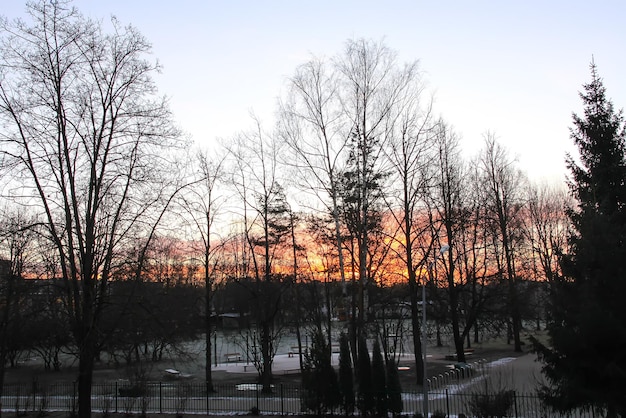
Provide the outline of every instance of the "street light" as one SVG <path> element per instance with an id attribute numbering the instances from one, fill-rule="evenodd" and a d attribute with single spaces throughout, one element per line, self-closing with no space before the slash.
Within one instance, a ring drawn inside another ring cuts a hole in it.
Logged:
<path id="1" fill-rule="evenodd" d="M 422 348 L 423 380 L 423 403 L 424 417 L 428 418 L 428 397 L 427 372 L 427 331 L 426 322 L 427 318 L 426 311 L 426 283 L 424 282 L 422 286 L 422 309 L 423 313 L 422 324 Z M 444 245 L 439 249 L 439 254 L 435 254 L 435 258 L 429 266 L 427 271 L 429 279 L 429 281 L 432 281 L 432 270 L 437 260 L 437 256 L 439 255 L 443 256 L 444 253 L 450 249 L 449 245 Z"/>

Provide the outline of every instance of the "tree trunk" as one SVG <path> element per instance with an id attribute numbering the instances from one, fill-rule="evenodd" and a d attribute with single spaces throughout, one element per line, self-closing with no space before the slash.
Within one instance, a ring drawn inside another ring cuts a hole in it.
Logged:
<path id="1" fill-rule="evenodd" d="M 436 346 L 438 347 L 442 347 L 443 345 L 441 334 L 441 323 L 439 319 L 437 319 L 436 322 Z"/>
<path id="2" fill-rule="evenodd" d="M 417 291 L 418 291 L 414 272 L 409 274 L 409 286 L 411 310 L 411 320 L 413 339 L 413 345 L 415 356 L 416 382 L 420 387 L 423 383 L 424 373 L 422 354 L 421 336 L 420 329 L 418 303 Z"/>
<path id="3" fill-rule="evenodd" d="M 271 393 L 272 371 L 271 344 L 270 346 L 271 334 L 270 336 L 271 331 L 270 326 L 267 320 L 264 320 L 262 325 L 261 346 L 262 361 L 263 363 L 262 367 L 261 380 L 262 389 L 263 393 Z"/>
<path id="4" fill-rule="evenodd" d="M 211 333 L 210 325 L 206 327 L 205 341 L 206 339 L 205 362 L 205 380 L 207 391 L 212 392 L 214 391 L 212 379 L 212 344 L 211 339 L 212 333 Z"/>
<path id="5" fill-rule="evenodd" d="M 78 388 L 78 418 L 91 418 L 91 405 L 92 383 L 94 363 L 94 342 L 88 337 L 84 342 L 79 353 L 79 365 Z"/>
<path id="6" fill-rule="evenodd" d="M 458 297 L 457 290 L 454 283 L 453 279 L 448 281 L 451 287 L 449 291 L 450 299 L 450 313 L 452 325 L 454 345 L 455 345 L 455 350 L 457 357 L 457 361 L 462 363 L 466 362 L 464 344 L 463 337 L 460 331 L 458 308 Z"/>
<path id="7" fill-rule="evenodd" d="M 509 278 L 509 284 L 510 296 L 511 312 L 512 330 L 513 334 L 514 350 L 516 352 L 522 352 L 521 337 L 520 338 L 521 330 L 521 318 L 519 306 L 519 303 L 516 286 L 516 278 Z"/>
<path id="8" fill-rule="evenodd" d="M 297 297 L 296 295 L 298 306 L 297 304 L 296 325 L 296 336 L 297 340 L 298 354 L 299 366 L 300 372 L 302 372 L 303 366 L 302 342 L 301 330 L 301 326 L 299 317 L 300 315 L 300 311 L 299 307 L 300 307 L 299 293 L 300 292 L 296 291 Z"/>
<path id="9" fill-rule="evenodd" d="M 205 379 L 207 391 L 213 392 L 212 370 L 212 344 L 211 339 L 212 335 L 211 318 L 211 285 L 208 270 L 208 266 L 209 262 L 208 257 L 208 251 L 205 251 L 205 325 L 205 339 L 206 343 L 205 352 Z"/>
<path id="10" fill-rule="evenodd" d="M 328 274 L 326 278 L 325 289 L 325 295 L 327 310 L 328 311 L 327 318 L 327 333 L 328 343 L 329 357 L 332 362 L 332 307 L 330 291 L 330 282 Z"/>

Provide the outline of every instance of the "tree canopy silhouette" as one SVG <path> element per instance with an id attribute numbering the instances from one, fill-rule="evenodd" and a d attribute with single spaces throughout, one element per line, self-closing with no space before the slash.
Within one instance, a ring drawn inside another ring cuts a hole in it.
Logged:
<path id="1" fill-rule="evenodd" d="M 626 267 L 623 262 L 626 257 L 626 165 L 624 154 L 625 129 L 622 112 L 614 110 L 612 102 L 606 97 L 606 90 L 593 62 L 591 68 L 591 82 L 584 85 L 584 91 L 580 95 L 584 105 L 584 116 L 574 115 L 571 136 L 578 148 L 580 156 L 578 163 L 569 155 L 567 162 L 571 175 L 569 187 L 577 205 L 567 211 L 574 228 L 569 237 L 570 251 L 561 258 L 563 275 L 552 283 L 548 330 L 549 343 L 545 345 L 534 340 L 535 348 L 544 364 L 543 369 L 549 383 L 542 388 L 542 396 L 556 409 L 564 411 L 580 407 L 604 410 L 608 416 L 624 416 L 626 412 L 626 358 L 623 354 L 623 348 L 626 343 L 626 310 L 623 305 L 623 296 L 626 291 Z"/>

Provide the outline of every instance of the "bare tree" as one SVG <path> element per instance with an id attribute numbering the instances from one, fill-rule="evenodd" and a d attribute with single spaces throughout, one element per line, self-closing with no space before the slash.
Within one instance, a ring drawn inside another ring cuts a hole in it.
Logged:
<path id="1" fill-rule="evenodd" d="M 459 310 L 463 315 L 463 326 L 461 335 L 467 342 L 468 347 L 471 346 L 470 331 L 474 330 L 473 341 L 478 344 L 480 335 L 479 321 L 484 316 L 488 302 L 493 298 L 492 281 L 496 275 L 490 270 L 490 250 L 492 243 L 490 229 L 486 227 L 491 223 L 487 219 L 487 209 L 484 201 L 475 196 L 481 196 L 483 185 L 479 175 L 478 169 L 474 164 L 465 170 L 466 181 L 463 183 L 465 190 L 463 201 L 464 219 L 463 225 L 458 229 L 455 248 L 458 276 L 457 280 L 461 285 L 462 291 L 459 295 Z"/>
<path id="2" fill-rule="evenodd" d="M 465 362 L 464 343 L 461 331 L 461 321 L 459 309 L 459 300 L 462 287 L 457 270 L 457 254 L 463 247 L 457 244 L 457 238 L 460 242 L 461 231 L 467 226 L 468 213 L 465 206 L 464 189 L 465 168 L 460 156 L 459 137 L 441 120 L 437 126 L 437 148 L 436 167 L 437 173 L 433 190 L 437 219 L 441 224 L 441 228 L 446 244 L 449 248 L 445 264 L 445 287 L 447 291 L 447 302 L 448 318 L 452 326 L 453 340 L 458 361 Z"/>
<path id="3" fill-rule="evenodd" d="M 295 155 L 292 163 L 302 169 L 304 189 L 314 193 L 333 217 L 339 265 L 338 271 L 346 296 L 346 264 L 343 254 L 355 248 L 350 265 L 358 269 L 357 295 L 353 295 L 358 304 L 358 325 L 351 337 L 354 355 L 356 344 L 356 332 L 363 327 L 367 305 L 367 286 L 374 282 L 367 267 L 372 265 L 368 238 L 376 225 L 370 224 L 376 211 L 373 202 L 381 197 L 373 188 L 382 186 L 385 162 L 382 154 L 385 143 L 398 131 L 397 126 L 400 116 L 405 114 L 416 94 L 417 75 L 416 62 L 399 66 L 396 53 L 381 43 L 364 40 L 350 40 L 342 53 L 330 60 L 314 59 L 298 68 L 295 76 L 290 79 L 290 94 L 281 107 L 281 134 Z M 339 207 L 347 200 L 352 200 L 353 208 L 352 243 L 345 243 L 343 235 L 347 227 L 340 217 L 347 212 Z M 340 192 L 349 190 L 352 196 L 342 196 Z"/>
<path id="4" fill-rule="evenodd" d="M 527 191 L 528 201 L 523 215 L 525 239 L 530 251 L 525 252 L 526 268 L 529 272 L 528 277 L 535 282 L 532 287 L 534 291 L 528 295 L 526 306 L 535 317 L 536 329 L 541 330 L 541 321 L 546 318 L 549 284 L 562 277 L 560 262 L 562 255 L 569 252 L 567 236 L 571 233 L 571 224 L 566 214 L 567 208 L 573 206 L 571 199 L 564 187 L 560 188 L 556 185 L 541 184 L 530 184 Z"/>
<path id="5" fill-rule="evenodd" d="M 4 385 L 5 368 L 9 349 L 10 331 L 17 318 L 16 310 L 19 305 L 19 292 L 16 285 L 16 279 L 11 270 L 11 261 L 4 259 L 0 261 L 0 306 L 2 307 L 0 311 L 0 417 L 2 413 L 2 397 Z"/>
<path id="6" fill-rule="evenodd" d="M 432 133 L 431 105 L 422 110 L 420 86 L 416 80 L 414 89 L 407 93 L 404 104 L 398 108 L 399 117 L 395 132 L 386 144 L 385 151 L 390 167 L 391 177 L 397 185 L 386 198 L 391 217 L 399 229 L 399 234 L 395 235 L 398 247 L 397 254 L 405 266 L 409 286 L 413 341 L 416 366 L 416 377 L 418 385 L 423 382 L 423 373 L 422 350 L 420 340 L 420 325 L 418 307 L 417 268 L 424 263 L 415 247 L 421 235 L 430 231 L 432 225 L 419 222 L 418 218 L 424 216 L 424 200 L 430 176 L 429 168 L 431 143 L 434 137 Z"/>
<path id="7" fill-rule="evenodd" d="M 566 209 L 573 206 L 567 193 L 567 190 L 542 184 L 530 186 L 525 230 L 533 252 L 534 258 L 540 262 L 537 268 L 548 281 L 552 281 L 560 275 L 559 256 L 567 252 L 567 238 L 571 225 L 566 214 Z"/>
<path id="8" fill-rule="evenodd" d="M 203 272 L 203 280 L 205 288 L 204 301 L 205 309 L 204 313 L 205 341 L 205 379 L 208 389 L 213 391 L 212 366 L 212 339 L 213 333 L 211 321 L 213 289 L 216 285 L 216 274 L 218 259 L 217 255 L 221 245 L 214 242 L 216 232 L 214 228 L 215 221 L 220 209 L 220 204 L 224 200 L 220 198 L 218 186 L 224 181 L 224 158 L 211 159 L 207 152 L 199 152 L 195 155 L 199 179 L 181 198 L 181 204 L 190 219 L 192 231 L 192 242 L 197 243 L 201 257 L 201 264 Z"/>
<path id="9" fill-rule="evenodd" d="M 303 370 L 302 336 L 301 333 L 301 303 L 299 282 L 300 277 L 298 259 L 303 247 L 298 242 L 296 235 L 296 222 L 301 219 L 295 214 L 290 206 L 288 206 L 289 216 L 289 225 L 291 246 L 292 262 L 291 289 L 294 290 L 296 308 L 295 306 L 294 320 L 298 349 L 299 369 Z"/>
<path id="10" fill-rule="evenodd" d="M 281 103 L 280 135 L 295 156 L 293 164 L 301 169 L 298 180 L 303 183 L 304 189 L 313 193 L 332 215 L 334 223 L 334 234 L 339 265 L 339 271 L 344 297 L 346 294 L 345 268 L 341 227 L 340 222 L 339 203 L 339 176 L 344 160 L 348 138 L 345 132 L 341 115 L 341 104 L 337 89 L 337 75 L 326 61 L 314 59 L 298 67 L 294 76 L 289 80 L 290 94 L 287 100 Z"/>
<path id="11" fill-rule="evenodd" d="M 184 243 L 179 238 L 160 234 L 154 236 L 150 245 L 144 255 L 146 267 L 143 272 L 149 280 L 162 283 L 165 288 L 169 288 L 185 284 L 189 284 L 190 279 L 187 274 L 187 271 L 190 267 L 182 251 Z M 136 279 L 145 280 L 145 277 L 137 276 Z"/>
<path id="12" fill-rule="evenodd" d="M 354 345 L 366 322 L 367 302 L 367 288 L 373 278 L 368 270 L 369 258 L 369 241 L 370 233 L 376 226 L 374 221 L 377 201 L 381 199 L 381 194 L 385 172 L 384 160 L 382 151 L 390 136 L 398 114 L 394 109 L 411 84 L 407 82 L 414 73 L 410 68 L 398 69 L 396 53 L 381 43 L 361 40 L 347 42 L 344 53 L 334 61 L 340 74 L 339 91 L 345 122 L 345 135 L 351 140 L 346 169 L 343 174 L 349 188 L 343 188 L 350 194 L 343 196 L 344 202 L 351 202 L 355 208 L 352 231 L 356 242 L 356 252 L 355 259 L 358 269 L 357 303 L 358 311 L 352 339 Z"/>
<path id="13" fill-rule="evenodd" d="M 500 257 L 497 256 L 498 270 L 506 280 L 508 291 L 508 298 L 507 302 L 515 351 L 522 351 L 520 335 L 522 325 L 521 321 L 520 302 L 518 294 L 518 276 L 516 258 L 521 247 L 522 235 L 522 225 L 520 216 L 523 208 L 523 188 L 525 179 L 520 171 L 515 165 L 515 161 L 509 157 L 505 149 L 497 143 L 493 134 L 488 134 L 485 138 L 485 146 L 479 158 L 479 166 L 481 170 L 482 183 L 485 189 L 484 197 L 490 216 L 494 223 L 494 244 L 500 247 Z"/>
<path id="14" fill-rule="evenodd" d="M 12 354 L 25 347 L 19 347 L 21 340 L 20 335 L 24 327 L 20 324 L 24 316 L 24 311 L 22 301 L 25 296 L 25 287 L 23 281 L 25 271 L 32 260 L 33 251 L 35 218 L 24 213 L 22 208 L 13 207 L 3 213 L 0 222 L 0 353 L 0 398 L 2 397 L 4 382 L 5 366 Z M 2 407 L 0 400 L 0 416 Z"/>
<path id="15" fill-rule="evenodd" d="M 64 282 L 71 326 L 79 353 L 78 390 L 79 417 L 91 417 L 91 392 L 94 363 L 101 337 L 99 326 L 106 301 L 108 283 L 120 261 L 119 252 L 124 246 L 132 247 L 141 235 L 148 244 L 178 186 L 172 173 L 182 172 L 173 165 L 174 148 L 182 145 L 178 130 L 173 127 L 166 100 L 156 96 L 156 89 L 151 77 L 159 67 L 145 58 L 151 46 L 135 28 L 122 26 L 113 18 L 111 33 L 105 33 L 101 24 L 87 19 L 64 1 L 51 2 L 43 1 L 26 6 L 32 23 L 2 21 L 0 28 L 2 39 L 0 58 L 0 117 L 5 128 L 0 139 L 2 153 L 23 193 L 14 197 L 35 206 L 45 220 L 46 233 L 59 254 L 60 274 Z"/>
<path id="16" fill-rule="evenodd" d="M 271 391 L 273 357 L 275 353 L 278 331 L 276 327 L 282 301 L 282 293 L 285 289 L 278 270 L 279 262 L 283 257 L 290 232 L 290 223 L 289 208 L 284 190 L 279 181 L 278 158 L 280 151 L 279 144 L 274 137 L 265 133 L 259 120 L 255 119 L 255 128 L 252 132 L 242 134 L 229 149 L 237 168 L 233 174 L 233 183 L 240 196 L 243 206 L 243 226 L 245 230 L 245 239 L 249 250 L 254 286 L 249 290 L 254 294 L 256 322 L 260 338 L 261 358 L 259 365 L 260 378 L 264 391 Z"/>

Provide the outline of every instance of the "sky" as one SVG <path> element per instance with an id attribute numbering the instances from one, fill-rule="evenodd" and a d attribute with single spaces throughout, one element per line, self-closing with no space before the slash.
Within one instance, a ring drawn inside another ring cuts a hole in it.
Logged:
<path id="1" fill-rule="evenodd" d="M 590 78 L 589 64 L 593 59 L 617 110 L 626 106 L 626 55 L 623 48 L 626 43 L 626 1 L 531 0 L 519 1 L 474 1 L 266 0 L 75 0 L 73 4 L 88 16 L 106 22 L 113 14 L 121 23 L 134 25 L 153 44 L 153 54 L 164 67 L 156 79 L 160 93 L 168 96 L 178 125 L 199 145 L 211 149 L 219 139 L 227 139 L 251 127 L 250 112 L 260 117 L 267 128 L 273 124 L 277 101 L 286 89 L 286 79 L 295 73 L 296 67 L 314 56 L 331 57 L 341 52 L 347 40 L 364 38 L 383 42 L 398 53 L 401 62 L 418 61 L 430 94 L 434 97 L 435 113 L 445 119 L 461 137 L 464 155 L 469 158 L 479 151 L 486 133 L 491 131 L 533 181 L 552 183 L 566 179 L 565 155 L 577 153 L 569 134 L 573 112 L 582 114 L 582 106 L 578 93 Z M 24 0 L 1 0 L 0 14 L 12 19 L 24 15 Z"/>

